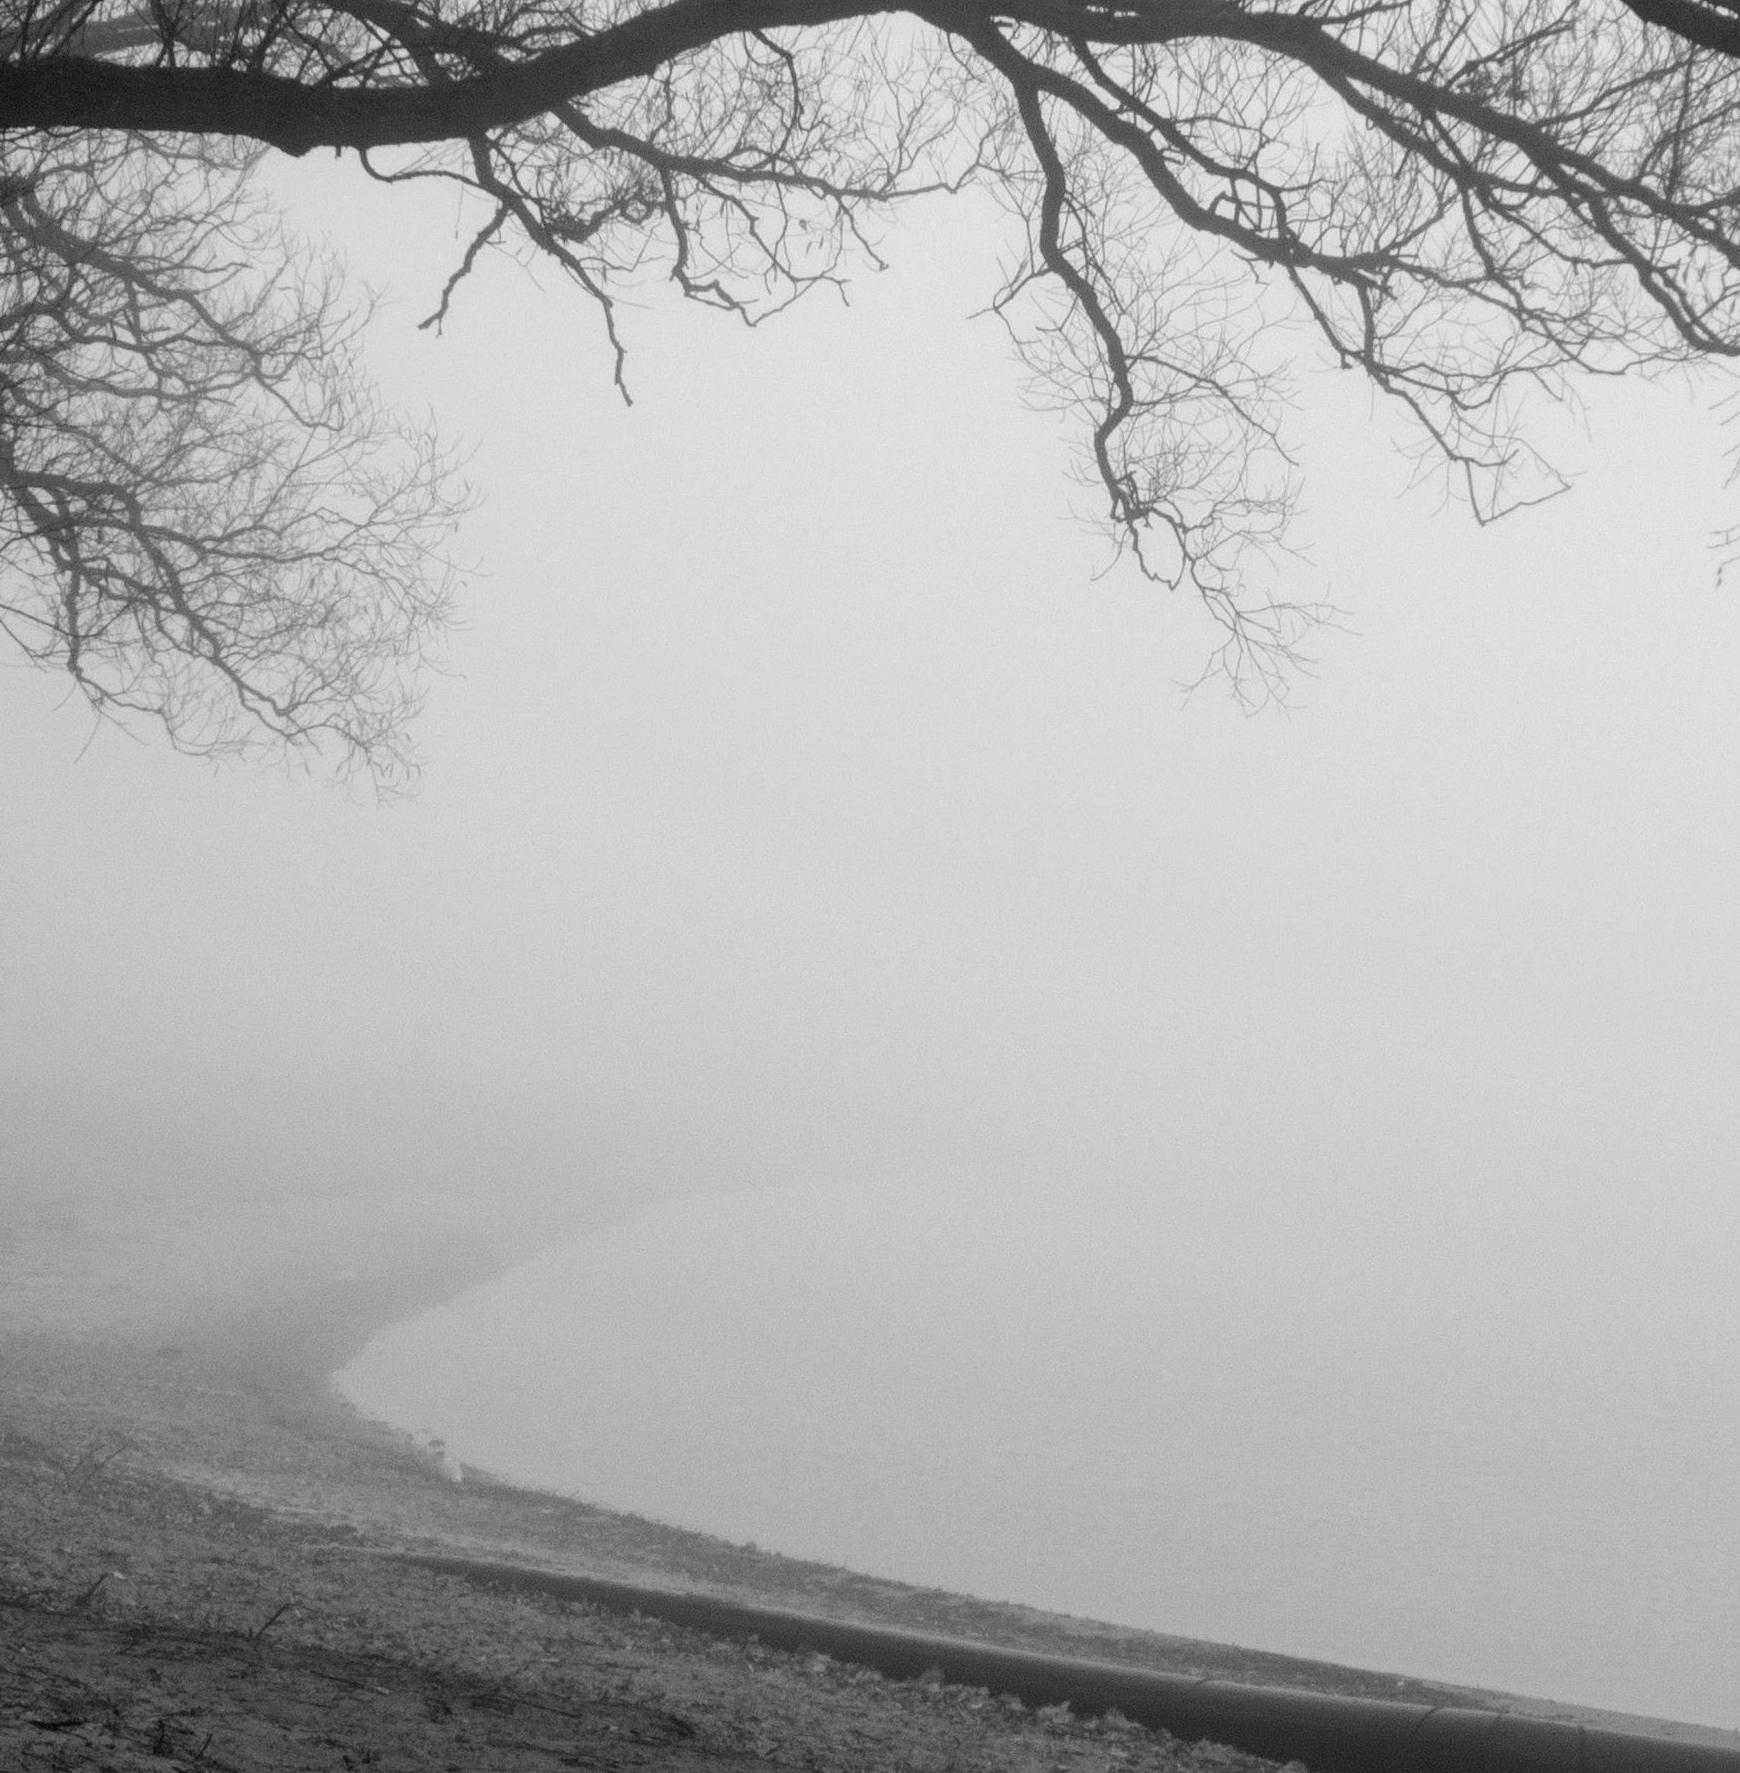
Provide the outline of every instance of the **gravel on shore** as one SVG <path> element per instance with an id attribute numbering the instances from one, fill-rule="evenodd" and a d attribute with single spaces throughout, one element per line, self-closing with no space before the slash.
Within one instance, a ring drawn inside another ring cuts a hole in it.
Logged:
<path id="1" fill-rule="evenodd" d="M 1263 1769 L 1268 1763 L 1113 1720 L 1086 1721 L 933 1680 L 895 1683 L 826 1658 L 789 1655 L 571 1603 L 498 1593 L 368 1553 L 378 1550 L 440 1550 L 519 1561 L 1067 1654 L 1332 1691 L 1456 1703 L 1491 1695 L 1048 1615 L 809 1564 L 467 1474 L 455 1485 L 428 1448 L 356 1416 L 324 1380 L 384 1324 L 428 1306 L 549 1241 L 621 1210 L 620 1202 L 481 1225 L 463 1204 L 382 1198 L 226 1204 L 139 1201 L 98 1211 L 40 1202 L 0 1214 L 0 1766 L 50 1769 L 451 1769 L 788 1767 L 1082 1773 L 1115 1769 Z"/>

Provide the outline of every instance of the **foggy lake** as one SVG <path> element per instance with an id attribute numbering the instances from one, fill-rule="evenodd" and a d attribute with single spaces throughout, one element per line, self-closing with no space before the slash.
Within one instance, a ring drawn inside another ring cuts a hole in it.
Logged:
<path id="1" fill-rule="evenodd" d="M 1251 718 L 1221 687 L 1184 695 L 1222 635 L 1203 611 L 1114 565 L 1073 492 L 1059 415 L 1022 403 L 1002 332 L 980 322 L 1000 237 L 972 210 L 920 217 L 887 276 L 750 333 L 656 305 L 634 314 L 633 410 L 615 401 L 595 319 L 506 259 L 480 264 L 446 338 L 419 328 L 463 248 L 437 188 L 353 189 L 310 155 L 295 171 L 320 224 L 397 302 L 374 363 L 390 402 L 439 412 L 488 491 L 466 545 L 486 566 L 420 725 L 428 766 L 418 797 L 393 807 L 245 768 L 212 773 L 67 710 L 61 684 L 18 674 L 0 716 L 5 735 L 0 1128 L 8 1172 L 84 1203 L 154 1191 L 193 1203 L 417 1192 L 514 1229 L 630 1199 L 642 1208 L 388 1334 L 346 1373 L 364 1411 L 445 1439 L 474 1466 L 663 1520 L 896 1578 L 1247 1646 L 1718 1724 L 1740 1724 L 1739 1122 L 1740 610 L 1710 539 L 1735 523 L 1731 421 L 1675 388 L 1608 388 L 1550 422 L 1579 483 L 1571 495 L 1483 529 L 1421 474 L 1402 429 L 1336 370 L 1302 367 L 1298 412 L 1312 490 L 1280 588 L 1345 612 L 1313 639 L 1294 701 Z"/>
<path id="2" fill-rule="evenodd" d="M 589 1501 L 875 1574 L 1175 1633 L 1634 1711 L 1733 1725 L 1740 1618 L 1740 1434 L 1731 1394 L 1740 1333 L 1714 1219 L 1674 1223 L 1640 1190 L 1589 1194 L 1586 1211 L 1567 1214 L 1555 1190 L 1519 1182 L 1504 1206 L 1390 1178 L 1320 1222 L 1309 1177 L 1293 1192 L 1223 1177 L 935 1175 L 673 1202 L 559 1249 L 374 1343 L 340 1386 L 363 1411 L 445 1439 L 463 1461 Z"/>

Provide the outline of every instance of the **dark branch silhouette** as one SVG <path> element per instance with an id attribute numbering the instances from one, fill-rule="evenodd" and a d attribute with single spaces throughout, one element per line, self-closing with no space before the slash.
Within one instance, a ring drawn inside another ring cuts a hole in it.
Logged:
<path id="1" fill-rule="evenodd" d="M 458 502 L 432 440 L 384 416 L 358 373 L 354 341 L 362 316 L 344 307 L 335 268 L 292 256 L 270 216 L 246 192 L 252 154 L 181 141 L 88 135 L 51 138 L 10 157 L 0 207 L 7 295 L 0 317 L 0 624 L 29 658 L 64 668 L 97 710 L 155 716 L 182 748 L 213 755 L 260 742 L 327 745 L 390 785 L 408 766 L 405 736 L 423 647 L 443 619 L 448 584 L 438 555 Z"/>
<path id="2" fill-rule="evenodd" d="M 429 321 L 446 320 L 482 252 L 529 249 L 558 263 L 599 305 L 622 380 L 617 296 L 649 274 L 752 323 L 875 258 L 874 221 L 904 200 L 979 184 L 1017 216 L 1024 243 L 992 300 L 1046 396 L 1085 415 L 1086 466 L 1112 532 L 1152 578 L 1199 593 L 1227 634 L 1219 660 L 1245 694 L 1278 692 L 1309 616 L 1267 588 L 1296 490 L 1285 438 L 1289 365 L 1314 349 L 1401 405 L 1485 519 L 1561 486 L 1527 441 L 1531 403 L 1563 395 L 1578 375 L 1647 372 L 1740 353 L 1740 0 L 929 0 L 897 10 L 836 0 L 0 0 L 0 128 L 7 178 L 0 227 L 15 263 L 0 458 L 15 524 L 5 560 L 38 600 L 8 604 L 13 631 L 38 658 L 62 662 L 100 703 L 151 707 L 194 743 L 192 670 L 257 725 L 291 739 L 325 724 L 365 750 L 387 743 L 358 711 L 383 653 L 409 660 L 440 603 L 424 575 L 445 498 L 430 450 L 351 398 L 350 337 L 331 283 L 241 272 L 232 251 L 253 151 L 354 150 L 377 179 L 451 181 L 478 205 L 468 244 Z M 192 488 L 222 483 L 265 503 L 201 529 Z M 294 567 L 250 579 L 235 563 L 268 533 Z M 375 662 L 345 678 L 346 624 L 362 626 Z M 200 404 L 199 377 L 219 404 L 247 392 L 229 429 Z M 192 368 L 181 325 L 207 354 Z"/>

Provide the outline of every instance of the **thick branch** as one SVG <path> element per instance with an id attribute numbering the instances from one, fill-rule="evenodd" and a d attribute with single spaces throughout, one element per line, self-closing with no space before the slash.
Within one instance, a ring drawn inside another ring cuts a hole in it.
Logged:
<path id="1" fill-rule="evenodd" d="M 0 64 L 0 131 L 88 128 L 251 138 L 296 156 L 317 147 L 364 149 L 449 140 L 467 140 L 532 119 L 571 99 L 656 72 L 674 59 L 723 38 L 760 30 L 819 25 L 895 10 L 880 0 L 677 0 L 599 33 L 480 75 L 439 85 L 388 87 L 305 86 L 282 76 L 224 68 L 121 65 L 87 58 L 55 58 Z"/>
<path id="2" fill-rule="evenodd" d="M 1740 58 L 1740 10 L 1723 0 L 1708 3 L 1704 0 L 1623 0 L 1629 9 L 1646 24 L 1660 27 L 1694 44 Z"/>

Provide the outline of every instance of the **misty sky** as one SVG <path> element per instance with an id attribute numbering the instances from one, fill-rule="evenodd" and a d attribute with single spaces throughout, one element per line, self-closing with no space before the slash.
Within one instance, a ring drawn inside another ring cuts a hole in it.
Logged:
<path id="1" fill-rule="evenodd" d="M 1731 1235 L 1736 1037 L 1740 620 L 1708 538 L 1733 512 L 1719 423 L 1680 389 L 1610 389 L 1560 435 L 1582 480 L 1571 496 L 1485 531 L 1412 478 L 1393 426 L 1349 377 L 1306 383 L 1301 588 L 1344 609 L 1292 711 L 1244 717 L 1216 686 L 1182 698 L 1214 640 L 1200 612 L 1107 565 L 1059 418 L 1030 410 L 1000 330 L 965 318 L 993 289 L 997 244 L 978 210 L 919 212 L 887 238 L 895 270 L 752 333 L 652 293 L 624 318 L 636 406 L 616 400 L 597 320 L 554 274 L 495 263 L 463 290 L 443 339 L 415 330 L 459 249 L 450 199 L 378 193 L 316 166 L 286 179 L 386 299 L 375 330 L 382 383 L 469 448 L 484 502 L 461 546 L 481 567 L 421 727 L 427 770 L 417 799 L 387 809 L 302 776 L 179 760 L 158 737 L 98 730 L 57 681 L 9 666 L 2 681 L 0 1067 L 16 1172 L 78 1187 L 180 1179 L 207 1189 L 299 1182 L 588 1185 L 603 1174 L 661 1192 L 949 1164 L 1183 1169 L 1341 1212 L 1550 1228 L 1589 1210 L 1684 1247 Z"/>

